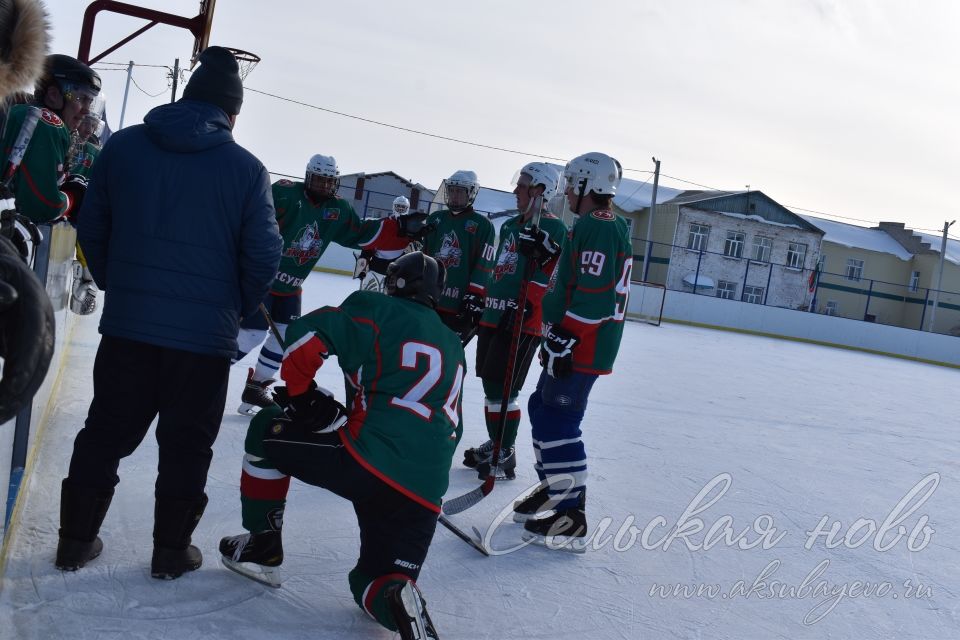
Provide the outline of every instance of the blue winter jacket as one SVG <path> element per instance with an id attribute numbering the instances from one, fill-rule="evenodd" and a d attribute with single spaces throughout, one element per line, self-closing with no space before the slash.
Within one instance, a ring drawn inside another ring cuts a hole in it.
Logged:
<path id="1" fill-rule="evenodd" d="M 183 100 L 151 110 L 142 123 L 113 133 L 99 156 L 79 215 L 78 240 L 96 284 L 106 293 L 100 327 L 102 334 L 203 354 L 235 357 L 240 318 L 255 314 L 277 271 L 282 243 L 277 226 L 268 173 L 258 159 L 234 141 L 226 113 L 218 107 L 201 101 Z"/>

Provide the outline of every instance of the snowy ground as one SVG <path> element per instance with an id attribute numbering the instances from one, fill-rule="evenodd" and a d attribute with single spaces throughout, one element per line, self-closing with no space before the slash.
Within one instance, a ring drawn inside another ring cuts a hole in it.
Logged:
<path id="1" fill-rule="evenodd" d="M 601 379 L 594 390 L 584 427 L 590 462 L 588 517 L 594 534 L 603 529 L 584 556 L 529 547 L 487 559 L 439 527 L 419 583 L 443 639 L 566 638 L 960 638 L 960 581 L 957 405 L 960 371 L 842 350 L 696 328 L 628 323 L 615 375 Z M 284 586 L 279 591 L 259 586 L 222 568 L 215 548 L 220 536 L 240 532 L 238 481 L 246 420 L 234 413 L 246 367 L 233 368 L 228 406 L 208 483 L 210 504 L 194 538 L 207 558 L 201 570 L 169 583 L 149 577 L 156 446 L 151 436 L 121 467 L 116 498 L 103 526 L 104 554 L 85 569 L 71 575 L 54 570 L 60 482 L 88 405 L 91 369 L 98 338 L 92 317 L 77 327 L 58 407 L 42 435 L 42 446 L 26 488 L 25 510 L 14 528 L 0 602 L 0 637 L 31 639 L 279 639 L 390 638 L 353 604 L 345 579 L 359 549 L 351 505 L 318 489 L 293 483 L 286 516 Z M 486 530 L 497 514 L 534 481 L 527 425 L 521 428 L 519 479 L 501 485 L 479 506 L 453 518 L 459 525 Z M 356 284 L 344 277 L 315 273 L 307 285 L 305 308 L 341 300 Z M 464 385 L 465 448 L 484 440 L 480 382 L 471 374 Z M 450 497 L 478 486 L 473 473 L 459 466 L 459 452 L 451 476 Z M 520 527 L 507 521 L 492 532 L 492 547 L 504 549 L 518 544 Z M 824 535 L 807 538 L 822 519 L 842 523 L 829 549 Z M 330 362 L 320 372 L 320 384 L 341 391 L 338 369 Z M 700 596 L 659 595 L 677 584 L 701 589 Z M 721 537 L 726 523 L 731 538 L 746 529 L 745 550 Z M 697 493 L 712 484 L 712 497 L 695 505 Z M 916 486 L 912 506 L 896 506 Z"/>

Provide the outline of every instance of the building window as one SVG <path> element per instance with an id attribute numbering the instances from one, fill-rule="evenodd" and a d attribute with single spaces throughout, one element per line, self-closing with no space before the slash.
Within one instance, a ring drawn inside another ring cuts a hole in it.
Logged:
<path id="1" fill-rule="evenodd" d="M 909 290 L 912 292 L 918 291 L 919 285 L 920 271 L 913 271 L 911 275 L 909 286 Z"/>
<path id="2" fill-rule="evenodd" d="M 864 262 L 865 261 L 851 258 L 847 260 L 846 273 L 846 279 L 853 281 L 859 281 L 862 279 Z"/>
<path id="3" fill-rule="evenodd" d="M 743 289 L 743 296 L 742 300 L 749 303 L 758 304 L 762 303 L 764 288 L 761 287 L 751 286 L 745 285 Z"/>
<path id="4" fill-rule="evenodd" d="M 838 302 L 831 300 L 827 300 L 824 313 L 829 316 L 838 316 Z"/>
<path id="5" fill-rule="evenodd" d="M 724 246 L 724 255 L 730 257 L 741 258 L 742 256 L 745 239 L 745 234 L 742 232 L 727 231 L 726 240 Z"/>
<path id="6" fill-rule="evenodd" d="M 772 241 L 770 238 L 762 236 L 755 236 L 753 240 L 751 260 L 762 262 L 769 262 L 772 249 Z"/>
<path id="7" fill-rule="evenodd" d="M 706 250 L 707 244 L 707 240 L 709 233 L 709 226 L 695 223 L 691 223 L 688 239 L 687 249 L 702 251 Z"/>
<path id="8" fill-rule="evenodd" d="M 788 244 L 787 259 L 786 263 L 788 267 L 796 269 L 802 269 L 804 264 L 807 249 L 807 245 L 800 243 L 790 242 Z"/>
<path id="9" fill-rule="evenodd" d="M 737 283 L 722 280 L 718 282 L 716 297 L 725 299 L 736 300 Z"/>

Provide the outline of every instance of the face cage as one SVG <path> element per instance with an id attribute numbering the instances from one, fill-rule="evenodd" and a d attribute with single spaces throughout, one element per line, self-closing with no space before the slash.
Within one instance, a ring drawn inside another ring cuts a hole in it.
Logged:
<path id="1" fill-rule="evenodd" d="M 393 212 L 398 215 L 404 215 L 408 213 L 409 209 L 408 205 L 397 204 L 393 204 Z"/>
<path id="2" fill-rule="evenodd" d="M 340 183 L 339 177 L 327 176 L 317 173 L 307 172 L 305 182 L 305 189 L 312 194 L 324 197 L 333 197 L 337 194 Z"/>

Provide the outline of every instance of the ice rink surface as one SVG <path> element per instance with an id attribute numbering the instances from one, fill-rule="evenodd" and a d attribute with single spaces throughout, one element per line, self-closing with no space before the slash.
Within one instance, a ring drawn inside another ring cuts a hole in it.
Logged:
<path id="1" fill-rule="evenodd" d="M 960 536 L 958 370 L 839 349 L 669 324 L 658 327 L 628 322 L 615 372 L 595 385 L 583 426 L 590 467 L 587 516 L 592 530 L 588 551 L 579 555 L 520 545 L 520 526 L 508 521 L 490 528 L 514 499 L 535 482 L 526 416 L 518 440 L 518 479 L 499 485 L 481 504 L 451 519 L 465 529 L 480 528 L 497 552 L 487 559 L 439 526 L 419 582 L 442 639 L 667 639 L 960 638 Z M 265 588 L 224 569 L 215 550 L 221 536 L 241 532 L 238 485 L 247 419 L 235 413 L 250 357 L 232 369 L 227 408 L 208 481 L 209 506 L 193 538 L 206 556 L 202 569 L 169 583 L 149 577 L 156 453 L 152 432 L 135 454 L 122 462 L 116 496 L 102 528 L 103 554 L 80 572 L 63 574 L 52 567 L 57 538 L 60 481 L 66 472 L 74 436 L 87 415 L 98 318 L 87 317 L 76 326 L 55 411 L 41 432 L 39 453 L 25 484 L 21 517 L 14 525 L 0 601 L 0 638 L 99 640 L 224 640 L 391 638 L 355 606 L 346 582 L 360 546 L 351 505 L 327 492 L 293 481 L 285 513 L 283 588 Z M 450 498 L 478 486 L 476 474 L 460 465 L 462 449 L 483 442 L 482 388 L 471 370 L 464 383 L 464 437 L 451 470 Z M 357 284 L 345 277 L 315 272 L 306 284 L 304 310 L 340 302 Z M 340 372 L 333 358 L 319 371 L 319 383 L 343 396 Z M 520 400 L 524 408 L 540 369 L 534 365 Z"/>

